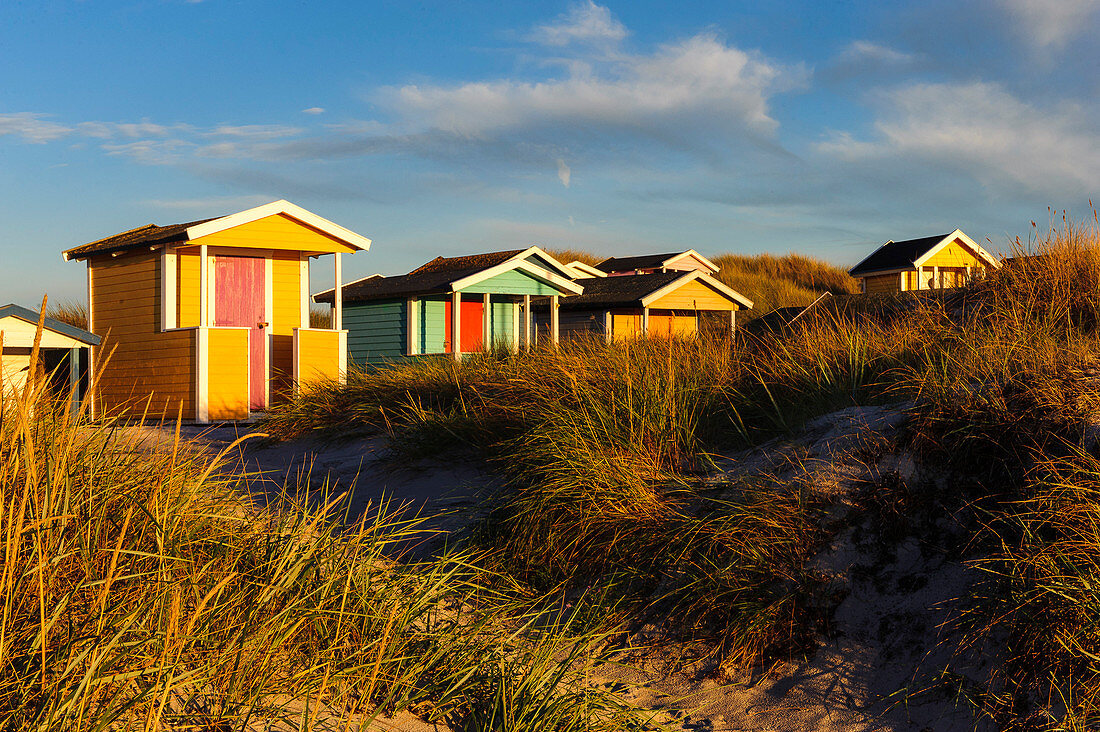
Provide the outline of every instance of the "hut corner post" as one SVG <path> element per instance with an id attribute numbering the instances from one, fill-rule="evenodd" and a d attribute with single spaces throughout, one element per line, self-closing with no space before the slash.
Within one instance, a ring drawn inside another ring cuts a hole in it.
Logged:
<path id="1" fill-rule="evenodd" d="M 451 329 L 452 333 L 451 344 L 451 350 L 455 361 L 461 361 L 461 293 L 455 291 L 452 295 L 451 321 Z"/>

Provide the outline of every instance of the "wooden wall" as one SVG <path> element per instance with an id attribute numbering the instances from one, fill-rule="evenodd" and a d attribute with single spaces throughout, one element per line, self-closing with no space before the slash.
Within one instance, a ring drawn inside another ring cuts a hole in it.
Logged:
<path id="1" fill-rule="evenodd" d="M 402 359 L 407 353 L 407 311 L 405 298 L 345 304 L 343 312 L 343 326 L 348 332 L 348 364 L 362 365 Z"/>
<path id="2" fill-rule="evenodd" d="M 892 273 L 892 274 L 868 276 L 863 278 L 864 284 L 864 292 L 867 294 L 896 292 L 900 290 L 900 278 L 899 273 Z"/>
<path id="3" fill-rule="evenodd" d="M 277 214 L 192 240 L 195 245 L 222 246 L 266 249 L 279 249 L 297 252 L 339 252 L 348 253 L 356 251 L 340 240 L 282 214 Z"/>
<path id="4" fill-rule="evenodd" d="M 150 416 L 175 418 L 182 405 L 184 419 L 194 419 L 195 374 L 193 366 L 195 355 L 195 331 L 189 330 L 161 333 L 161 276 L 158 252 L 141 251 L 121 254 L 117 257 L 101 256 L 88 261 L 91 281 L 92 331 L 104 338 L 102 344 L 95 349 L 95 359 L 101 369 L 97 394 L 97 414 L 122 413 L 129 416 L 141 416 L 148 402 Z"/>
<path id="5" fill-rule="evenodd" d="M 693 280 L 683 285 L 672 292 L 649 304 L 650 309 L 685 310 L 714 310 L 727 311 L 740 309 L 738 304 L 699 281 Z"/>

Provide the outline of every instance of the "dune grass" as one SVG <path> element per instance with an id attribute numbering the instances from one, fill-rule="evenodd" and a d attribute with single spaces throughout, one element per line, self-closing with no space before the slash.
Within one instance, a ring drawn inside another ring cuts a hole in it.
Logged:
<path id="1" fill-rule="evenodd" d="M 405 709 L 460 729 L 529 730 L 642 729 L 647 718 L 612 696 L 585 685 L 586 668 L 597 658 L 600 636 L 567 615 L 551 622 L 536 601 L 499 592 L 472 550 L 412 564 L 394 556 L 396 547 L 415 528 L 382 510 L 355 521 L 337 496 L 318 509 L 290 505 L 261 509 L 251 504 L 235 473 L 224 465 L 228 452 L 214 461 L 178 438 L 157 442 L 137 440 L 120 424 L 109 419 L 93 425 L 52 397 L 42 380 L 32 379 L 22 393 L 4 393 L 0 434 L 0 730 L 163 730 L 184 725 L 208 730 L 241 729 L 269 718 L 283 718 L 302 730 L 365 722 L 376 715 Z"/>

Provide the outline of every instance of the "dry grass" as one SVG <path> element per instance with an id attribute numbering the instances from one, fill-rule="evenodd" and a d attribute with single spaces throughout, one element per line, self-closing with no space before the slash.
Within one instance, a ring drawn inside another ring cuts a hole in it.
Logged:
<path id="1" fill-rule="evenodd" d="M 346 720 L 357 724 L 387 710 L 412 709 L 429 719 L 474 729 L 487 718 L 495 729 L 619 730 L 644 727 L 643 718 L 610 695 L 587 688 L 582 682 L 599 637 L 574 631 L 570 617 L 555 625 L 528 611 L 529 604 L 494 591 L 470 552 L 410 565 L 394 559 L 394 548 L 411 528 L 381 512 L 353 522 L 335 497 L 324 509 L 257 509 L 244 498 L 234 476 L 177 438 L 157 448 L 128 442 L 120 426 L 109 420 L 92 426 L 54 400 L 41 380 L 32 379 L 24 392 L 4 395 L 0 434 L 0 730 L 163 730 L 188 725 L 210 730 L 246 729 L 250 722 L 292 715 L 297 729 L 308 730 Z M 503 707 L 508 715 L 506 728 L 496 715 Z"/>

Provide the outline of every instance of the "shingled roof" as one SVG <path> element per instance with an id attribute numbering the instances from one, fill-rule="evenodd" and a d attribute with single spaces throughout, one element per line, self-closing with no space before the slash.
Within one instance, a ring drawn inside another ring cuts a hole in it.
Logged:
<path id="1" fill-rule="evenodd" d="M 900 270 L 915 267 L 916 260 L 946 238 L 949 234 L 926 237 L 901 241 L 890 241 L 884 244 L 849 271 L 850 275 L 855 277 L 876 272 Z"/>
<path id="2" fill-rule="evenodd" d="M 215 219 L 209 218 L 184 223 L 161 226 L 150 224 L 104 238 L 66 251 L 65 255 L 67 259 L 81 259 L 94 254 L 115 252 L 147 245 L 151 246 L 171 242 L 186 241 L 188 237 L 187 230 L 192 227 Z"/>
<path id="3" fill-rule="evenodd" d="M 582 294 L 565 298 L 560 301 L 560 309 L 565 310 L 636 306 L 640 307 L 643 298 L 685 276 L 685 272 L 666 272 L 614 277 L 580 278 L 575 282 L 585 288 Z"/>
<path id="4" fill-rule="evenodd" d="M 594 266 L 602 272 L 629 272 L 641 269 L 659 268 L 665 261 L 684 253 L 682 251 L 662 254 L 642 255 L 626 257 L 614 257 L 606 259 Z"/>
<path id="5" fill-rule="evenodd" d="M 405 275 L 386 277 L 377 275 L 344 285 L 342 289 L 342 298 L 345 303 L 404 297 L 414 295 L 450 292 L 451 283 L 486 269 L 506 262 L 526 250 L 508 250 L 498 252 L 456 257 L 438 257 Z M 314 296 L 314 302 L 332 304 L 334 300 L 334 290 L 327 290 Z"/>

